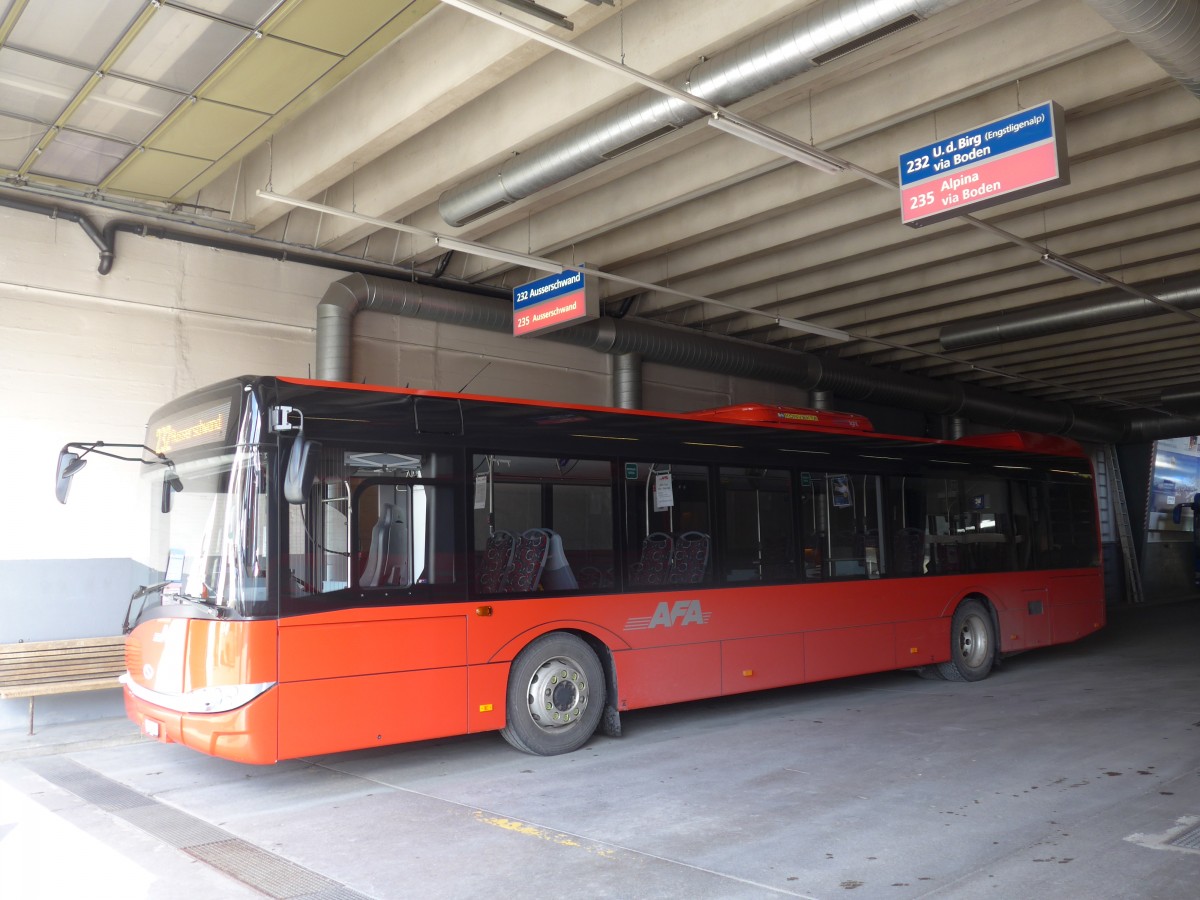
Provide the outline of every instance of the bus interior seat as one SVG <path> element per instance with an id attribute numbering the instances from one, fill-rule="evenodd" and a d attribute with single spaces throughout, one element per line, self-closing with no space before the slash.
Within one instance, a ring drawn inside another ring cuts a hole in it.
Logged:
<path id="1" fill-rule="evenodd" d="M 485 593 L 496 593 L 506 590 L 508 578 L 511 571 L 517 540 L 511 532 L 500 530 L 489 535 L 485 545 L 483 560 L 479 576 L 480 590 Z"/>
<path id="2" fill-rule="evenodd" d="M 892 565 L 894 574 L 901 576 L 921 575 L 924 565 L 924 534 L 920 529 L 909 527 L 897 529 L 893 537 Z"/>
<path id="3" fill-rule="evenodd" d="M 579 585 L 564 551 L 561 535 L 553 531 L 548 531 L 549 537 L 549 545 L 543 573 L 541 579 L 543 587 L 548 590 L 573 590 L 578 589 Z"/>
<path id="4" fill-rule="evenodd" d="M 540 582 L 546 562 L 550 541 L 550 533 L 547 529 L 532 528 L 523 532 L 517 540 L 513 556 L 513 562 L 506 589 L 515 592 L 528 592 L 536 590 Z"/>
<path id="5" fill-rule="evenodd" d="M 360 586 L 379 586 L 404 582 L 404 531 L 402 523 L 395 521 L 395 507 L 391 504 L 384 504 L 380 511 L 379 517 L 372 529 L 367 561 L 360 579 Z"/>
<path id="6" fill-rule="evenodd" d="M 631 584 L 638 585 L 665 584 L 670 572 L 674 546 L 674 542 L 670 535 L 662 532 L 654 532 L 647 535 L 642 542 L 640 560 L 631 566 Z"/>
<path id="7" fill-rule="evenodd" d="M 671 571 L 669 577 L 670 583 L 700 583 L 706 579 L 711 543 L 709 535 L 696 531 L 689 531 L 680 534 L 674 543 L 674 548 L 671 558 Z"/>
<path id="8" fill-rule="evenodd" d="M 936 569 L 936 574 L 958 574 L 962 572 L 960 557 L 960 547 L 956 544 L 939 543 L 935 545 Z"/>

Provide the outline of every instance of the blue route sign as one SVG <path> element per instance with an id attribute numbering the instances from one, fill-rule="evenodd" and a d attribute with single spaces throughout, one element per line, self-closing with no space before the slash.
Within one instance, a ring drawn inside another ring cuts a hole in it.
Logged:
<path id="1" fill-rule="evenodd" d="M 1055 137 L 1054 104 L 1048 102 L 1041 105 L 900 155 L 900 183 L 903 187 L 1002 155 Z"/>
<path id="2" fill-rule="evenodd" d="M 925 224 L 1069 183 L 1069 178 L 1061 108 L 1051 101 L 905 153 L 899 157 L 902 222 L 909 225 Z"/>

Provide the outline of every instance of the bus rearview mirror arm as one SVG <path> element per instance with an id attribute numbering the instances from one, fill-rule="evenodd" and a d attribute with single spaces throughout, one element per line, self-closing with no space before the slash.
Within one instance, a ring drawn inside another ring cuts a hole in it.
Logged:
<path id="1" fill-rule="evenodd" d="M 173 461 L 164 454 L 143 444 L 121 443 L 107 443 L 103 441 L 90 442 L 68 442 L 60 451 L 57 463 L 55 493 L 59 502 L 66 505 L 72 478 L 88 464 L 85 457 L 92 453 L 128 462 L 139 462 L 145 465 L 163 465 L 168 467 L 167 480 L 170 484 L 170 489 L 181 492 L 183 485 L 175 471 Z M 143 455 L 133 456 L 111 451 L 116 450 L 127 451 L 136 449 L 150 454 L 155 458 L 146 460 Z M 164 498 L 164 511 L 169 511 L 169 502 Z"/>

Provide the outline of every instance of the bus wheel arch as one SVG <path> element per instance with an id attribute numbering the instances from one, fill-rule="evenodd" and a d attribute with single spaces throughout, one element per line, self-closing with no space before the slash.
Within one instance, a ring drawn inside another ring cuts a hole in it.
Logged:
<path id="1" fill-rule="evenodd" d="M 607 667 L 602 660 L 610 655 L 601 643 L 573 631 L 554 631 L 539 636 L 517 654 L 510 667 L 506 697 L 506 724 L 500 734 L 515 748 L 531 754 L 547 756 L 571 752 L 581 747 L 592 737 L 604 718 L 609 691 L 608 676 L 612 670 L 610 658 Z"/>
<path id="2" fill-rule="evenodd" d="M 983 680 L 990 674 L 1000 655 L 998 618 L 996 611 L 988 598 L 979 594 L 970 594 L 963 598 L 956 607 L 951 620 L 950 637 L 950 659 L 946 662 L 937 664 L 937 673 L 947 681 L 972 682 Z"/>

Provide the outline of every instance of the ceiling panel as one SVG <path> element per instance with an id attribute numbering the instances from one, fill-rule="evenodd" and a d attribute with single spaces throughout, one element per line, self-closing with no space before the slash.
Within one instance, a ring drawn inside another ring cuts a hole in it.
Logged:
<path id="1" fill-rule="evenodd" d="M 239 106 L 271 115 L 278 112 L 339 62 L 339 56 L 287 41 L 268 36 L 254 42 L 240 58 L 236 67 L 230 67 L 211 82 L 203 92 L 206 98 L 233 106 Z"/>
<path id="2" fill-rule="evenodd" d="M 69 61 L 91 68 L 98 67 L 145 6 L 145 0 L 29 0 L 7 40 L 12 46 Z"/>
<path id="3" fill-rule="evenodd" d="M 98 186 L 132 149 L 129 144 L 62 128 L 38 156 L 30 171 L 33 174 Z"/>
<path id="4" fill-rule="evenodd" d="M 239 24 L 253 28 L 258 27 L 276 9 L 282 5 L 283 0 L 187 0 L 182 5 Z"/>
<path id="5" fill-rule="evenodd" d="M 30 121 L 0 114 L 0 167 L 15 169 L 19 168 L 48 131 L 48 127 Z"/>
<path id="6" fill-rule="evenodd" d="M 93 74 L 88 69 L 44 58 L 6 46 L 0 49 L 0 111 L 25 117 L 48 124 L 53 123 L 72 101 L 79 90 Z"/>
<path id="7" fill-rule="evenodd" d="M 177 192 L 209 164 L 208 160 L 146 148 L 129 157 L 129 162 L 122 167 L 108 184 L 113 190 L 151 197 L 169 197 Z"/>
<path id="8" fill-rule="evenodd" d="M 343 56 L 348 54 L 361 44 L 365 36 L 374 33 L 396 15 L 399 10 L 412 3 L 399 3 L 394 0 L 358 0 L 350 5 L 342 0 L 309 0 L 292 10 L 272 32 L 280 38 Z"/>
<path id="9" fill-rule="evenodd" d="M 201 99 L 187 106 L 184 112 L 166 125 L 149 144 L 157 149 L 214 160 L 219 159 L 270 118 L 266 114 Z"/>
<path id="10" fill-rule="evenodd" d="M 250 34 L 248 29 L 172 7 L 164 6 L 158 10 L 133 38 L 110 69 L 117 74 L 186 93 L 192 93 Z"/>
<path id="11" fill-rule="evenodd" d="M 0 187 L 140 199 L 150 215 L 171 216 L 180 205 L 235 210 L 221 224 L 387 266 L 410 267 L 472 286 L 502 291 L 537 276 L 538 268 L 461 250 L 448 254 L 427 235 L 398 235 L 373 223 L 254 197 L 258 188 L 569 266 L 581 261 L 614 276 L 600 286 L 605 313 L 815 356 L 873 366 L 880 383 L 901 374 L 980 385 L 1031 399 L 1067 399 L 1079 409 L 1159 414 L 1163 388 L 1200 381 L 1200 354 L 1188 354 L 1200 332 L 1200 99 L 1154 58 L 1145 39 L 1128 40 L 1086 0 L 896 0 L 847 5 L 830 0 L 624 0 L 620 5 L 577 0 L 543 0 L 575 27 L 559 28 L 495 1 L 193 0 L 156 7 L 118 0 L 103 6 L 67 0 L 31 0 L 0 27 Z M 1063 107 L 1071 184 L 915 230 L 901 224 L 896 183 L 898 154 L 1047 100 Z M 894 20 L 739 96 L 720 101 L 732 113 L 845 161 L 849 169 L 833 175 L 706 125 L 706 111 L 663 127 L 652 108 L 621 148 L 598 136 L 587 166 L 574 167 L 565 148 L 645 95 L 649 77 L 686 89 L 701 83 L 709 63 L 763 44 L 759 35 L 781 23 L 815 40 L 808 16 L 827 24 L 851 7 L 860 12 L 891 8 Z M 1007 323 L 1036 315 L 1051 322 L 977 346 L 946 350 L 941 329 L 995 315 Z M 1112 322 L 1092 318 L 1115 297 L 1159 294 L 1163 278 L 1183 277 L 1187 308 L 1141 310 L 1134 319 Z M 474 184 L 510 193 L 496 208 L 452 227 L 442 215 L 438 197 Z M 1049 251 L 1113 278 L 1103 289 L 1038 262 Z M 1128 7 L 1152 9 L 1151 27 L 1187 10 L 1163 0 L 1129 0 Z M 1180 57 L 1200 60 L 1200 37 L 1182 21 L 1175 32 Z M 805 322 L 846 332 L 845 341 L 796 329 Z M 541 158 L 555 176 L 540 182 L 521 170 Z M 1056 325 L 1048 317 L 1066 302 L 1085 311 Z"/>
<path id="12" fill-rule="evenodd" d="M 117 138 L 135 144 L 140 143 L 173 110 L 188 97 L 184 94 L 111 75 L 101 80 L 87 95 L 73 112 L 67 122 L 72 127 Z"/>

